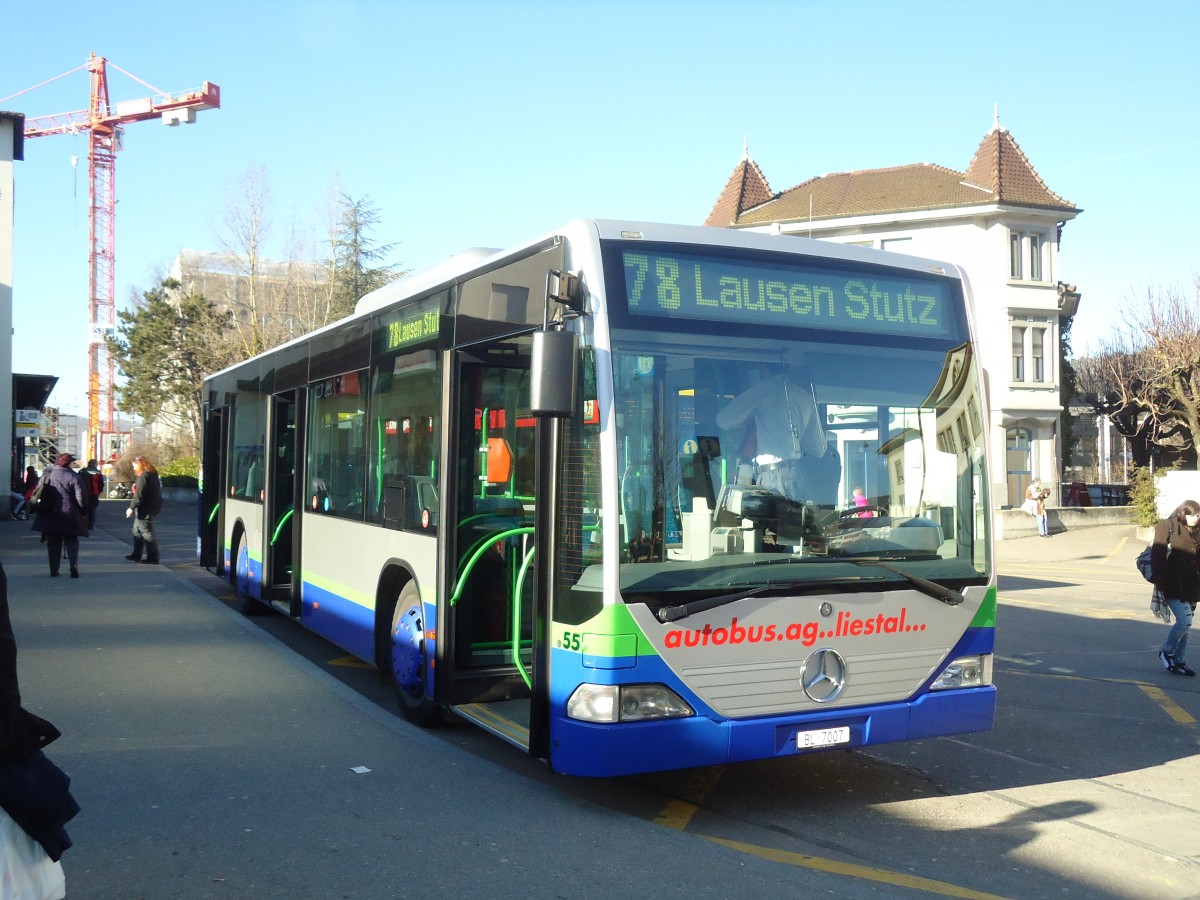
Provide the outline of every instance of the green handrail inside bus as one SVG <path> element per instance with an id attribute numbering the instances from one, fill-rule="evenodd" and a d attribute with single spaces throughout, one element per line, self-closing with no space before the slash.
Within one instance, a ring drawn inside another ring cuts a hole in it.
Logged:
<path id="1" fill-rule="evenodd" d="M 480 454 L 479 489 L 479 498 L 486 498 L 487 482 L 487 436 L 489 409 L 485 407 L 481 410 L 480 427 L 480 445 L 478 449 Z"/>
<path id="2" fill-rule="evenodd" d="M 282 531 L 284 526 L 290 519 L 293 515 L 295 509 L 290 507 L 281 518 L 270 540 L 270 544 L 274 545 L 277 541 Z"/>
<path id="3" fill-rule="evenodd" d="M 220 508 L 220 502 L 217 502 L 214 506 L 207 520 L 208 524 L 212 524 L 215 520 L 217 515 Z"/>
<path id="4" fill-rule="evenodd" d="M 526 573 L 536 551 L 536 547 L 530 547 L 521 566 L 515 581 L 512 604 L 513 622 L 511 649 L 512 660 L 528 687 L 532 689 L 531 679 L 520 657 L 520 650 L 522 645 L 520 640 L 521 618 L 521 599 L 523 592 L 523 584 Z M 600 531 L 600 525 L 583 526 L 583 531 Z"/>
<path id="5" fill-rule="evenodd" d="M 375 510 L 379 510 L 382 505 L 382 496 L 385 466 L 385 427 L 383 418 L 378 418 L 376 422 L 376 438 L 377 454 L 375 476 Z"/>
<path id="6" fill-rule="evenodd" d="M 498 541 L 524 534 L 532 534 L 535 529 L 531 526 L 523 526 L 505 530 L 486 536 L 478 542 L 474 551 L 470 554 L 450 596 L 449 603 L 455 606 L 465 587 L 465 583 L 474 566 L 487 550 Z"/>
<path id="7" fill-rule="evenodd" d="M 521 659 L 521 644 L 520 640 L 521 620 L 521 601 L 524 579 L 537 547 L 530 547 L 520 568 L 516 579 L 512 602 L 512 613 L 513 624 L 511 644 L 511 653 L 512 661 L 528 688 L 532 690 L 532 683 L 531 678 Z"/>
<path id="8" fill-rule="evenodd" d="M 532 688 L 531 677 L 519 656 L 522 645 L 520 636 L 521 624 L 521 602 L 524 580 L 537 548 L 531 547 L 527 552 L 516 576 L 511 597 L 513 626 L 511 635 L 510 648 L 512 661 L 528 687 Z M 470 554 L 449 599 L 450 605 L 455 605 L 460 598 L 466 581 L 479 559 L 497 542 L 515 536 L 534 533 L 533 526 L 523 526 L 498 532 L 482 538 Z M 599 531 L 600 525 L 592 525 L 583 527 L 583 531 Z"/>

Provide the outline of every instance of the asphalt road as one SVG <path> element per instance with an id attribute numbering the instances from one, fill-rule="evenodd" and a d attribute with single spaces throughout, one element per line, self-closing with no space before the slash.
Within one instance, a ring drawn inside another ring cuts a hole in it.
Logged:
<path id="1" fill-rule="evenodd" d="M 194 512 L 171 506 L 160 521 L 166 569 L 121 560 L 129 540 L 119 502 L 105 502 L 99 532 L 85 544 L 81 580 L 46 579 L 44 552 L 22 522 L 3 525 L 0 547 L 11 580 L 25 700 L 65 731 L 49 754 L 72 773 L 84 811 L 70 829 L 77 845 L 65 857 L 70 897 L 551 897 L 632 896 L 1049 897 L 1183 898 L 1200 895 L 1200 865 L 1193 836 L 1200 832 L 1200 681 L 1165 674 L 1153 655 L 1166 630 L 1148 612 L 1148 588 L 1132 566 L 1141 544 L 1131 527 L 1107 527 L 1000 543 L 1001 599 L 996 680 L 1000 699 L 996 728 L 984 734 L 774 761 L 599 781 L 564 778 L 463 722 L 418 730 L 399 719 L 377 674 L 280 616 L 240 617 L 226 584 L 194 565 Z"/>

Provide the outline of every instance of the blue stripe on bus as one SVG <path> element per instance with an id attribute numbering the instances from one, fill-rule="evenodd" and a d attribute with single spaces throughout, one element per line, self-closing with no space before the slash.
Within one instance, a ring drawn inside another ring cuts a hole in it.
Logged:
<path id="1" fill-rule="evenodd" d="M 652 722 L 598 725 L 557 717 L 552 726 L 551 768 L 563 774 L 605 777 L 632 774 L 649 771 L 713 765 L 802 755 L 795 742 L 796 732 L 828 727 L 849 726 L 852 739 L 837 750 L 991 729 L 995 710 L 995 688 L 987 687 L 926 694 L 912 704 L 901 702 L 806 714 L 717 721 L 700 716 Z"/>
<path id="2" fill-rule="evenodd" d="M 375 656 L 374 647 L 375 611 L 306 581 L 302 584 L 302 621 L 307 627 L 361 659 L 374 664 Z"/>
<path id="3" fill-rule="evenodd" d="M 570 775 L 606 776 L 802 755 L 795 738 L 797 731 L 843 726 L 850 728 L 850 743 L 837 746 L 844 749 L 991 729 L 997 704 L 994 686 L 933 692 L 922 689 L 910 699 L 863 706 L 734 720 L 721 718 L 694 695 L 660 659 L 651 656 L 621 661 L 636 663 L 636 667 L 599 670 L 584 667 L 579 653 L 556 649 L 551 652 L 555 686 L 551 698 L 553 747 L 550 761 L 555 771 Z M 679 693 L 698 713 L 688 718 L 606 725 L 578 722 L 562 715 L 571 692 L 578 683 L 601 681 L 605 683 L 664 683 Z M 948 657 L 991 652 L 995 629 L 969 629 Z"/>

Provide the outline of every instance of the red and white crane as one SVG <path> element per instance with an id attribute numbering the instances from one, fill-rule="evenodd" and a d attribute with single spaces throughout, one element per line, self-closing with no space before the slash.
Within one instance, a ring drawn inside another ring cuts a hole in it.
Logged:
<path id="1" fill-rule="evenodd" d="M 85 68 L 90 74 L 91 87 L 89 108 L 66 113 L 25 119 L 24 138 L 87 132 L 89 137 L 89 386 L 89 444 L 95 457 L 102 459 L 108 455 L 102 445 L 101 435 L 114 432 L 114 397 L 115 365 L 104 338 L 115 333 L 115 158 L 121 144 L 123 126 L 135 122 L 157 119 L 171 126 L 193 123 L 197 111 L 220 108 L 220 87 L 205 81 L 200 88 L 176 93 L 164 93 L 94 53 L 84 65 L 63 74 L 67 75 Z M 110 104 L 106 68 L 110 65 L 154 92 L 150 97 Z"/>

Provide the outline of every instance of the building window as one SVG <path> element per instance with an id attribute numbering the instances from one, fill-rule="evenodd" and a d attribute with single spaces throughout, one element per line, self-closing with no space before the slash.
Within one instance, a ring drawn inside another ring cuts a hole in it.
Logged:
<path id="1" fill-rule="evenodd" d="M 1032 281 L 1043 281 L 1043 235 L 1034 233 L 1024 234 L 1010 229 L 1009 233 L 1010 279 L 1019 280 L 1027 278 Z M 1024 264 L 1027 256 L 1029 265 Z"/>
<path id="2" fill-rule="evenodd" d="M 1015 326 L 1012 329 L 1012 381 L 1022 383 L 1025 379 L 1025 364 L 1024 345 L 1025 327 Z"/>
<path id="3" fill-rule="evenodd" d="M 1021 245 L 1022 241 L 1021 236 L 1018 232 L 1010 231 L 1010 277 L 1014 279 L 1020 279 L 1022 276 L 1022 260 Z"/>
<path id="4" fill-rule="evenodd" d="M 1051 322 L 1044 318 L 1031 317 L 1013 322 L 1011 327 L 1012 343 L 1012 381 L 1042 384 L 1051 382 L 1054 377 L 1046 354 L 1050 351 L 1053 334 Z"/>

